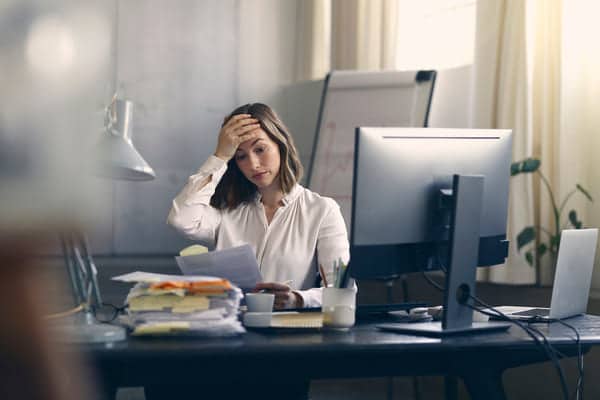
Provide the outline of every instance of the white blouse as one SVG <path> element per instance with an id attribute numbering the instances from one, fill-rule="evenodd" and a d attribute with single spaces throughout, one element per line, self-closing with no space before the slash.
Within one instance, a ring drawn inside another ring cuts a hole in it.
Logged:
<path id="1" fill-rule="evenodd" d="M 345 264 L 349 262 L 349 246 L 346 228 L 339 206 L 333 199 L 321 196 L 297 184 L 282 200 L 283 206 L 277 209 L 269 225 L 259 196 L 253 201 L 241 204 L 235 210 L 219 210 L 210 206 L 210 200 L 218 183 L 227 169 L 227 162 L 211 155 L 194 176 L 190 176 L 186 185 L 173 201 L 167 222 L 189 238 L 200 242 L 211 249 L 221 249 L 248 244 L 254 249 L 258 264 L 265 282 L 284 282 L 292 279 L 290 287 L 302 297 L 305 307 L 319 307 L 321 303 L 321 288 L 315 288 L 318 272 L 318 263 L 323 266 L 328 282 L 333 282 L 333 265 L 340 257 Z"/>

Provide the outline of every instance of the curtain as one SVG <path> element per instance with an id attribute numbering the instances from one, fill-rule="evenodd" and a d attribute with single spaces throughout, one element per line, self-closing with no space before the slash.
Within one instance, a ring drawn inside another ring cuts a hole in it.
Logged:
<path id="1" fill-rule="evenodd" d="M 482 0 L 478 4 L 478 25 L 475 67 L 475 83 L 474 127 L 512 128 L 514 132 L 513 160 L 534 156 L 542 161 L 541 170 L 548 180 L 558 206 L 579 183 L 596 199 L 600 190 L 596 172 L 600 166 L 593 152 L 599 143 L 598 134 L 600 130 L 600 79 L 597 73 L 600 69 L 600 61 L 594 40 L 600 33 L 595 17 L 600 8 L 596 1 L 580 0 L 564 2 L 560 0 L 535 0 L 524 2 L 517 0 L 506 0 L 494 2 Z M 516 235 L 524 226 L 535 225 L 552 231 L 555 227 L 551 198 L 547 189 L 537 175 L 521 175 L 511 179 L 509 215 L 509 237 L 512 241 L 510 255 L 505 266 L 490 268 L 484 276 L 493 282 L 526 283 L 533 281 L 546 285 L 552 283 L 555 261 L 548 256 L 541 257 L 537 274 L 524 262 L 523 254 L 516 251 Z M 561 217 L 560 228 L 570 228 L 567 217 L 568 210 L 574 209 L 586 226 L 599 226 L 600 212 L 579 192 L 568 201 Z M 596 276 L 592 287 L 600 287 L 600 277 Z M 493 43 L 498 46 L 495 59 Z"/>
<path id="2" fill-rule="evenodd" d="M 370 70 L 393 69 L 395 65 L 397 9 L 397 0 L 304 0 L 298 2 L 297 43 L 296 57 L 298 66 L 295 75 L 297 80 L 321 79 L 332 69 Z"/>
<path id="3" fill-rule="evenodd" d="M 296 53 L 296 63 L 295 79 L 298 81 L 323 78 L 331 68 L 331 0 L 300 0 L 297 4 Z"/>
<path id="4" fill-rule="evenodd" d="M 475 38 L 475 52 L 473 85 L 472 124 L 473 128 L 507 128 L 513 130 L 513 160 L 522 159 L 532 154 L 534 142 L 531 115 L 531 85 L 528 78 L 526 44 L 526 11 L 525 2 L 518 0 L 502 0 L 498 1 L 479 1 L 477 5 L 477 26 Z M 526 175 L 511 179 L 510 188 L 508 220 L 509 256 L 505 265 L 491 268 L 479 272 L 478 279 L 496 282 L 525 283 L 535 282 L 536 271 L 527 264 L 523 256 L 517 250 L 514 238 L 523 227 L 534 224 L 534 193 L 531 176 Z"/>
<path id="5" fill-rule="evenodd" d="M 597 20 L 600 12 L 600 2 L 593 0 L 569 0 L 563 2 L 562 70 L 561 75 L 561 126 L 559 165 L 559 179 L 561 195 L 566 195 L 578 182 L 587 189 L 595 200 L 593 204 L 580 195 L 574 196 L 567 209 L 576 209 L 581 215 L 581 219 L 586 227 L 600 227 L 600 158 L 596 153 L 600 147 L 600 51 L 597 38 L 600 37 L 600 25 Z M 592 295 L 599 294 L 600 280 L 597 260 L 595 272 L 592 279 Z"/>
<path id="6" fill-rule="evenodd" d="M 561 20 L 562 6 L 560 0 L 530 2 L 528 11 L 529 37 L 528 49 L 531 53 L 530 58 L 531 111 L 533 146 L 532 155 L 542 160 L 541 170 L 548 179 L 553 190 L 558 195 L 557 202 L 562 197 L 563 187 L 561 180 L 561 172 L 562 168 L 560 143 L 563 133 L 561 126 L 561 90 L 562 70 L 561 58 L 561 40 L 563 33 Z M 537 225 L 552 229 L 554 225 L 554 218 L 549 193 L 537 177 L 532 182 L 534 190 L 534 221 Z M 538 283 L 549 284 L 553 283 L 554 261 L 548 256 L 540 258 L 536 279 Z"/>
<path id="7" fill-rule="evenodd" d="M 350 69 L 369 70 L 390 69 L 394 68 L 395 55 L 397 9 L 397 0 L 333 0 L 332 5 L 332 63 L 333 69 Z"/>

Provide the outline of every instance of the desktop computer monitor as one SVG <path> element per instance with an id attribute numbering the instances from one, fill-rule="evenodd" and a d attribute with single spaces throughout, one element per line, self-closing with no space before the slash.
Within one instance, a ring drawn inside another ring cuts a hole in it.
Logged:
<path id="1" fill-rule="evenodd" d="M 372 127 L 360 127 L 356 129 L 351 232 L 351 276 L 360 279 L 394 279 L 405 273 L 440 269 L 449 262 L 448 240 L 450 219 L 447 204 L 452 202 L 453 175 L 481 175 L 484 181 L 479 222 L 478 266 L 489 266 L 503 263 L 508 253 L 506 233 L 512 138 L 511 130 Z"/>
<path id="2" fill-rule="evenodd" d="M 359 127 L 356 132 L 350 253 L 350 276 L 361 279 L 392 279 L 409 272 L 443 269 L 446 273 L 442 323 L 403 324 L 383 324 L 379 328 L 405 333 L 439 336 L 508 329 L 509 323 L 473 323 L 473 301 L 475 294 L 475 266 L 486 266 L 503 263 L 508 253 L 506 231 L 512 139 L 511 130 L 430 129 L 426 128 L 381 128 Z"/>

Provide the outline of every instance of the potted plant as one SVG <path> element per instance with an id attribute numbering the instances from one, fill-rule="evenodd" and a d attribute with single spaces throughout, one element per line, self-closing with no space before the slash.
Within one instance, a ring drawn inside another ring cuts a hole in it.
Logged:
<path id="1" fill-rule="evenodd" d="M 554 229 L 548 229 L 541 226 L 528 226 L 522 229 L 517 236 L 517 243 L 518 251 L 525 250 L 524 256 L 528 264 L 536 267 L 536 278 L 539 285 L 540 281 L 540 261 L 547 253 L 551 258 L 551 265 L 555 265 L 559 247 L 561 230 L 569 227 L 580 229 L 584 226 L 575 209 L 568 210 L 567 218 L 563 223 L 563 216 L 568 202 L 574 194 L 581 193 L 588 201 L 593 202 L 593 199 L 587 190 L 578 184 L 558 203 L 551 187 L 547 179 L 540 170 L 541 160 L 534 158 L 528 158 L 521 161 L 511 163 L 511 176 L 515 176 L 520 174 L 537 173 L 539 176 L 548 193 L 553 213 L 554 225 Z"/>

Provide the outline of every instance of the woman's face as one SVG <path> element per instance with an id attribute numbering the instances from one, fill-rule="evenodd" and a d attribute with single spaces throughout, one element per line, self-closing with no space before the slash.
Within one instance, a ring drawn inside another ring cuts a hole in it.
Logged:
<path id="1" fill-rule="evenodd" d="M 240 144 L 235 155 L 235 160 L 238 166 L 246 178 L 251 182 L 256 185 L 259 190 L 269 188 L 273 185 L 279 185 L 278 177 L 280 166 L 280 155 L 278 146 L 267 134 L 263 129 L 258 129 L 258 137 L 247 141 Z"/>

